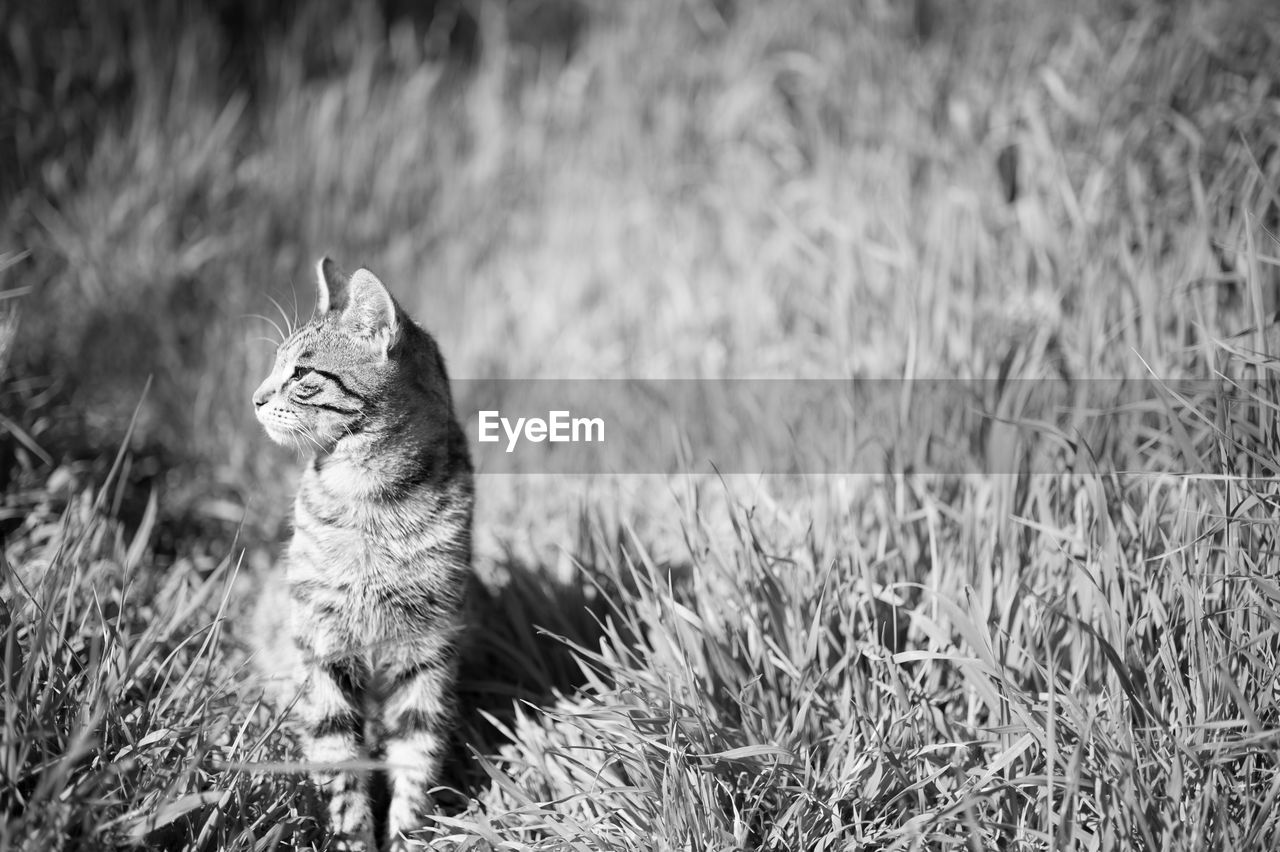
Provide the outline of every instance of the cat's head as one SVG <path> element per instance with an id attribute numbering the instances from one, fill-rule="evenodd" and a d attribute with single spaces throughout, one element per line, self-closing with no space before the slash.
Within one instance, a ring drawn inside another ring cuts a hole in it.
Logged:
<path id="1" fill-rule="evenodd" d="M 361 432 L 377 411 L 396 370 L 396 348 L 402 337 L 406 321 L 386 287 L 369 271 L 361 268 L 348 278 L 327 256 L 317 264 L 318 299 L 315 317 L 280 344 L 271 373 L 252 395 L 256 415 L 273 441 L 302 450 L 330 452 L 343 437 Z"/>

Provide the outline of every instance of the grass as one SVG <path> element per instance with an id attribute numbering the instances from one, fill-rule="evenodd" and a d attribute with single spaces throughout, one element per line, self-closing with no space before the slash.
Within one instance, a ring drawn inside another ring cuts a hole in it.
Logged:
<path id="1" fill-rule="evenodd" d="M 1039 456 L 1004 473 L 776 477 L 487 475 L 479 481 L 477 569 L 486 583 L 442 817 L 422 840 L 443 849 L 1276 848 L 1280 742 L 1276 337 L 1279 20 L 1266 4 L 932 3 L 437 3 L 434 18 L 384 5 L 360 15 L 328 2 L 286 12 L 265 3 L 157 4 L 150 16 L 65 0 L 0 11 L 3 149 L 17 168 L 0 170 L 0 461 L 5 708 L 0 737 L 0 848 L 324 849 L 323 810 L 300 767 L 286 709 L 263 702 L 248 659 L 247 611 L 284 538 L 295 459 L 268 446 L 245 403 L 271 357 L 267 316 L 309 314 L 311 261 L 322 253 L 372 266 L 441 342 L 455 378 L 956 378 L 989 381 L 998 411 L 1019 411 L 1011 379 L 1209 379 L 1216 391 L 1136 411 L 1091 440 L 1015 422 L 1005 433 L 953 434 L 981 471 L 1002 435 L 1040 436 Z"/>

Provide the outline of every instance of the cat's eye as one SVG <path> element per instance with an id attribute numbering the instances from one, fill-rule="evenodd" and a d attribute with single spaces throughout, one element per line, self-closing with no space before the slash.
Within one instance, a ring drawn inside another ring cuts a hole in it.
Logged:
<path id="1" fill-rule="evenodd" d="M 314 369 L 304 366 L 296 366 L 289 380 L 293 386 L 292 395 L 298 399 L 306 399 L 316 395 L 321 390 L 321 383 L 317 380 L 303 385 L 303 381 L 314 374 Z"/>

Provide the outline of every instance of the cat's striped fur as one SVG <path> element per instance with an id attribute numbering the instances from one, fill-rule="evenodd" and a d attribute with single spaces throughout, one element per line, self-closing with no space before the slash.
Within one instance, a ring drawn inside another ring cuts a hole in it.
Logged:
<path id="1" fill-rule="evenodd" d="M 327 257 L 318 264 L 318 304 L 315 318 L 280 344 L 272 373 L 253 395 L 258 418 L 274 441 L 301 447 L 311 455 L 294 503 L 294 533 L 288 549 L 286 572 L 292 605 L 291 630 L 303 667 L 304 684 L 299 704 L 310 762 L 331 763 L 371 758 L 386 760 L 390 794 L 385 823 L 390 841 L 421 825 L 447 740 L 471 554 L 472 477 L 465 437 L 454 416 L 444 363 L 434 340 L 405 314 L 381 282 L 364 268 L 348 278 Z M 319 774 L 329 792 L 332 829 L 355 847 L 374 842 L 369 780 L 365 772 L 339 771 Z"/>

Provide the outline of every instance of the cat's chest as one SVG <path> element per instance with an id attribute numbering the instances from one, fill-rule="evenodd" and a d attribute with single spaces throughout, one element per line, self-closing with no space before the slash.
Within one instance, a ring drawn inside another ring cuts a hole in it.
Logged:
<path id="1" fill-rule="evenodd" d="M 381 523 L 364 519 L 364 522 L 298 524 L 290 548 L 291 562 L 308 573 L 343 580 L 343 585 L 395 583 L 419 570 L 424 542 L 421 535 L 407 534 L 393 522 Z"/>
<path id="2" fill-rule="evenodd" d="M 337 574 L 367 578 L 382 574 L 395 567 L 396 560 L 378 536 L 360 528 L 341 527 L 335 524 L 317 524 L 309 526 L 299 525 L 290 548 L 296 564 L 307 565 L 315 573 Z"/>
<path id="3" fill-rule="evenodd" d="M 371 583 L 393 583 L 428 569 L 437 550 L 448 543 L 450 526 L 438 522 L 434 504 L 421 498 L 411 501 L 379 501 L 336 495 L 315 478 L 303 481 L 295 502 L 295 532 L 290 548 L 291 562 L 304 573 Z"/>
<path id="4" fill-rule="evenodd" d="M 322 491 L 339 499 L 362 501 L 379 492 L 385 484 L 386 471 L 369 459 L 360 461 L 350 458 L 337 458 L 331 457 L 322 464 L 314 464 L 304 477 L 304 485 L 316 491 Z"/>

